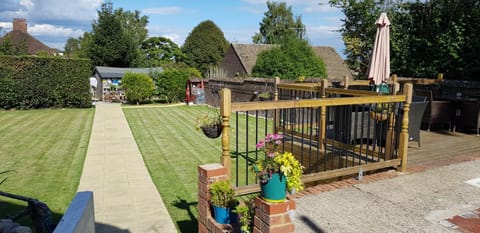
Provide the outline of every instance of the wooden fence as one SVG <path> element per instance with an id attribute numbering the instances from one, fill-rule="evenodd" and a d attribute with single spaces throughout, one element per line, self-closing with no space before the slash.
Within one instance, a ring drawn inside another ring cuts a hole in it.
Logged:
<path id="1" fill-rule="evenodd" d="M 236 183 L 237 194 L 244 194 L 258 192 L 259 188 L 253 176 L 248 176 L 249 166 L 259 158 L 259 154 L 253 146 L 267 133 L 280 133 L 285 135 L 284 151 L 291 151 L 307 170 L 301 180 L 307 184 L 319 181 L 391 167 L 406 171 L 408 138 L 408 113 L 411 101 L 412 91 L 412 84 L 405 84 L 402 93 L 394 95 L 380 95 L 372 91 L 351 90 L 336 88 L 329 88 L 326 81 L 316 84 L 280 84 L 277 79 L 275 83 L 275 93 L 274 101 L 256 102 L 232 102 L 230 89 L 221 89 L 220 111 L 222 116 L 222 153 L 220 161 Z M 388 119 L 383 123 L 369 118 L 364 120 L 365 115 L 372 114 L 372 107 L 381 104 L 385 104 L 396 110 L 388 113 Z M 241 131 L 245 136 L 243 143 L 244 151 L 239 152 L 240 136 Z M 373 131 L 366 136 L 371 140 L 363 141 L 365 135 L 363 129 L 368 132 Z M 247 123 L 239 124 L 239 119 L 245 119 Z M 372 142 L 371 138 L 376 138 L 378 142 Z M 241 156 L 245 160 L 239 163 Z M 231 150 L 231 145 L 237 148 Z"/>

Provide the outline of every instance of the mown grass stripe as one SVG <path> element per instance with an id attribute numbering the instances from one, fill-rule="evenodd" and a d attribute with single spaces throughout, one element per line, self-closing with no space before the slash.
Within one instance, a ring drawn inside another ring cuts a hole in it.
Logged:
<path id="1" fill-rule="evenodd" d="M 8 177 L 7 181 L 2 184 L 1 190 L 38 199 L 45 203 L 57 214 L 53 217 L 58 219 L 68 206 L 76 191 L 80 177 L 84 159 L 88 145 L 94 113 L 94 109 L 57 109 L 51 110 L 5 111 L 0 111 L 0 122 L 2 122 L 0 137 L 0 171 L 13 169 L 15 172 L 3 175 Z M 15 213 L 16 209 L 21 208 L 25 203 L 13 201 L 7 198 L 0 198 L 0 201 L 8 204 L 0 205 L 0 213 Z"/>

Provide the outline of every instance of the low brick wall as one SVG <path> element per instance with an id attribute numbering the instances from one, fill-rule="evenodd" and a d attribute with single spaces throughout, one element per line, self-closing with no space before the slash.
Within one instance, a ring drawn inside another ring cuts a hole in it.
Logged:
<path id="1" fill-rule="evenodd" d="M 67 210 L 55 229 L 53 233 L 95 233 L 95 222 L 94 209 L 93 192 L 89 191 L 85 191 L 83 192 L 78 192 L 72 201 Z"/>
<path id="2" fill-rule="evenodd" d="M 199 214 L 198 221 L 198 233 L 219 233 L 240 232 L 238 224 L 234 225 L 226 224 L 218 224 L 211 215 L 209 200 L 209 192 L 208 192 L 210 185 L 218 181 L 222 181 L 227 180 L 227 172 L 226 168 L 219 164 L 209 164 L 198 166 L 198 210 Z M 292 216 L 294 214 L 295 206 L 295 200 L 290 200 L 280 203 L 269 203 L 258 197 L 255 200 L 254 233 L 272 233 L 270 232 L 287 233 L 294 232 L 294 226 Z"/>

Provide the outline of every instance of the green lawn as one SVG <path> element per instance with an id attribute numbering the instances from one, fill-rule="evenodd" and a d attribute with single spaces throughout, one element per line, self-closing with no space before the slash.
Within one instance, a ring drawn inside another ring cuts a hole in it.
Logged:
<path id="1" fill-rule="evenodd" d="M 165 203 L 172 218 L 182 232 L 197 232 L 197 211 L 196 207 L 197 201 L 197 167 L 203 164 L 220 162 L 221 150 L 221 138 L 215 139 L 209 139 L 200 131 L 195 130 L 196 117 L 213 110 L 203 106 L 178 106 L 174 107 L 144 108 L 123 108 L 133 134 L 139 147 L 152 178 Z M 230 122 L 233 128 L 231 135 L 235 134 L 235 117 Z M 253 141 L 249 145 L 249 150 L 255 150 L 255 145 Z M 245 147 L 245 142 L 240 140 L 240 150 Z M 235 140 L 231 140 L 231 150 L 234 150 Z M 241 122 L 238 128 L 243 129 L 246 124 Z M 250 132 L 254 132 L 254 125 L 250 126 Z M 253 120 L 248 124 L 255 124 Z M 251 136 L 250 140 L 255 139 Z"/>
<path id="2" fill-rule="evenodd" d="M 5 182 L 0 185 L 0 190 L 34 198 L 46 203 L 55 214 L 54 217 L 56 221 L 64 212 L 76 193 L 87 149 L 93 121 L 94 109 L 58 109 L 52 110 L 4 111 L 0 111 L 0 171 L 12 170 L 12 172 L 0 174 L 0 180 L 7 178 Z M 26 202 L 13 201 L 9 198 L 0 197 L 0 218 L 6 215 L 15 214 L 17 210 L 26 206 Z"/>

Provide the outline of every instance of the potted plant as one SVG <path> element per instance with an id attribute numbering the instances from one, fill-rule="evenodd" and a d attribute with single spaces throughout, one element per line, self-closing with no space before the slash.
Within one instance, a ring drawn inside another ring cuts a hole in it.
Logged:
<path id="1" fill-rule="evenodd" d="M 221 134 L 223 128 L 222 123 L 222 118 L 218 110 L 209 113 L 202 116 L 197 117 L 197 130 L 201 129 L 202 131 L 207 137 L 212 138 L 218 138 Z"/>
<path id="2" fill-rule="evenodd" d="M 236 217 L 233 211 L 238 203 L 238 202 L 234 197 L 235 193 L 233 189 L 230 184 L 229 180 L 224 181 L 219 181 L 212 184 L 209 189 L 210 199 L 213 211 L 213 215 L 216 221 L 221 224 L 228 224 L 236 221 Z"/>
<path id="3" fill-rule="evenodd" d="M 262 198 L 270 202 L 283 202 L 286 197 L 286 191 L 292 193 L 303 190 L 304 186 L 301 180 L 301 176 L 303 172 L 303 168 L 299 161 L 294 157 L 292 153 L 286 152 L 282 153 L 278 152 L 278 148 L 281 144 L 284 136 L 280 134 L 267 134 L 265 139 L 260 141 L 256 144 L 257 149 L 264 150 L 265 154 L 265 158 L 257 161 L 253 167 L 253 169 L 257 176 L 260 182 Z"/>
<path id="4" fill-rule="evenodd" d="M 255 203 L 254 198 L 251 198 L 247 200 L 241 205 L 236 206 L 236 212 L 238 216 L 238 220 L 240 227 L 240 232 L 243 233 L 249 233 L 252 231 L 253 227 L 253 220 L 255 213 Z"/>
<path id="5" fill-rule="evenodd" d="M 271 96 L 270 92 L 260 92 L 262 93 L 258 94 L 258 97 L 260 101 L 264 101 L 271 100 Z"/>
<path id="6" fill-rule="evenodd" d="M 375 120 L 379 121 L 383 121 L 387 120 L 389 116 L 392 111 L 392 107 L 391 104 L 387 103 L 378 103 L 380 104 L 376 104 L 370 112 L 370 117 Z"/>

